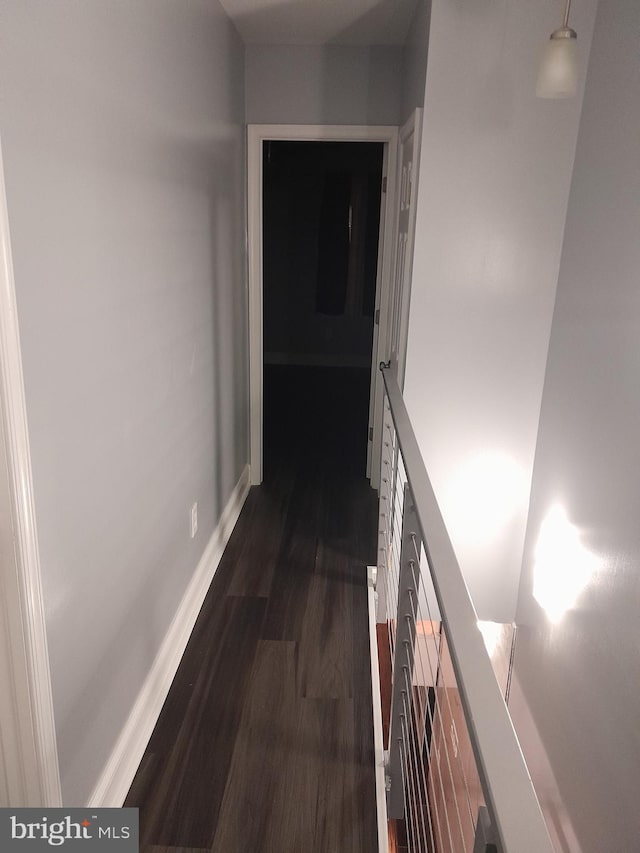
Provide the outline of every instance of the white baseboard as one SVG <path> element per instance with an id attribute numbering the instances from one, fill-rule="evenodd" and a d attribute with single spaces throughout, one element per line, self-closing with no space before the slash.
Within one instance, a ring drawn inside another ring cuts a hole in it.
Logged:
<path id="1" fill-rule="evenodd" d="M 381 697 L 378 654 L 376 623 L 376 608 L 374 582 L 376 567 L 368 566 L 368 607 L 373 713 L 375 768 L 378 841 L 378 853 L 389 853 L 387 814 L 385 775 L 385 761 L 383 736 Z"/>
<path id="2" fill-rule="evenodd" d="M 206 595 L 250 488 L 250 472 L 248 464 L 243 471 L 197 566 L 152 666 L 112 752 L 88 801 L 88 807 L 121 807 L 131 785 L 172 683 Z"/>

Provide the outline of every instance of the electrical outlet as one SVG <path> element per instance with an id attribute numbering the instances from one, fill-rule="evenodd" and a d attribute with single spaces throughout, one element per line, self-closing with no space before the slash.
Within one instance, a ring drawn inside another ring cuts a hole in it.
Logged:
<path id="1" fill-rule="evenodd" d="M 191 538 L 193 539 L 196 535 L 198 527 L 198 505 L 196 501 L 191 508 Z"/>

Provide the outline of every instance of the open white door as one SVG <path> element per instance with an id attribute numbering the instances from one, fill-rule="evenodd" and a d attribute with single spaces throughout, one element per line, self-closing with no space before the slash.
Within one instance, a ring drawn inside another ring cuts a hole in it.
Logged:
<path id="1" fill-rule="evenodd" d="M 370 474 L 372 487 L 379 487 L 383 394 L 379 363 L 391 359 L 397 370 L 399 385 L 403 386 L 405 373 L 410 296 L 415 234 L 417 190 L 422 119 L 422 109 L 417 109 L 400 131 L 397 170 L 397 197 L 395 201 L 395 228 L 396 242 L 391 276 L 388 289 L 383 288 L 379 318 L 380 330 L 376 329 L 376 338 L 374 342 L 374 362 L 372 368 L 372 403 L 370 407 Z"/>
<path id="2" fill-rule="evenodd" d="M 398 227 L 394 275 L 391 288 L 392 304 L 390 320 L 391 336 L 390 357 L 397 370 L 400 387 L 403 386 L 405 373 L 410 296 L 415 235 L 417 186 L 419 166 L 419 149 L 421 130 L 422 111 L 417 108 L 413 115 L 400 131 L 399 149 L 398 200 Z"/>
<path id="3" fill-rule="evenodd" d="M 397 228 L 395 202 L 396 180 L 397 161 L 390 162 L 389 151 L 386 147 L 383 161 L 378 262 L 372 349 L 372 358 L 370 384 L 366 474 L 373 487 L 377 488 L 378 484 L 373 478 L 373 472 L 379 467 L 374 456 L 379 455 L 378 432 L 377 426 L 378 416 L 377 402 L 382 390 L 379 364 L 388 347 L 388 334 L 387 311 L 389 283 L 392 277 L 395 243 L 394 236 Z M 389 175 L 391 169 L 395 169 L 390 180 Z"/>

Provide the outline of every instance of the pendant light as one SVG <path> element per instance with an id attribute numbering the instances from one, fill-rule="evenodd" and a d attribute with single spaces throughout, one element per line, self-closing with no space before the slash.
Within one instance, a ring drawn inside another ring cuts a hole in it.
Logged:
<path id="1" fill-rule="evenodd" d="M 568 26 L 569 13 L 571 0 L 566 0 L 563 24 L 561 28 L 555 30 L 551 35 L 542 59 L 536 89 L 536 96 L 542 98 L 567 98 L 575 95 L 577 87 L 577 33 Z"/>

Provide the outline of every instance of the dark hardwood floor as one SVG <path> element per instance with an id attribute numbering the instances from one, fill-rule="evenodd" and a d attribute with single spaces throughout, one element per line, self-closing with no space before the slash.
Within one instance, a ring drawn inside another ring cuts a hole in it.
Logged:
<path id="1" fill-rule="evenodd" d="M 265 482 L 251 491 L 208 594 L 170 692 L 125 804 L 139 807 L 142 853 L 372 853 L 377 849 L 372 711 L 367 612 L 366 565 L 375 561 L 376 499 L 365 477 L 368 377 L 367 371 L 276 367 L 265 369 Z"/>

